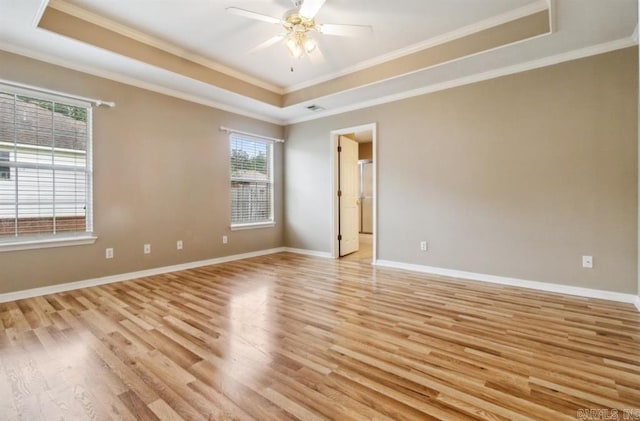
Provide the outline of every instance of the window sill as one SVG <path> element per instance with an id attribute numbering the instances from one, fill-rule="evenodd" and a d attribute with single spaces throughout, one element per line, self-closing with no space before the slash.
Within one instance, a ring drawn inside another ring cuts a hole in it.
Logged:
<path id="1" fill-rule="evenodd" d="M 0 252 L 4 252 L 24 250 L 72 246 L 94 244 L 98 237 L 88 233 L 87 235 L 62 237 L 57 238 L 53 237 L 36 237 L 27 239 L 7 240 L 0 241 Z"/>
<path id="2" fill-rule="evenodd" d="M 230 226 L 231 231 L 245 230 L 254 229 L 266 228 L 270 228 L 275 226 L 275 222 L 262 222 L 258 223 L 238 224 Z"/>

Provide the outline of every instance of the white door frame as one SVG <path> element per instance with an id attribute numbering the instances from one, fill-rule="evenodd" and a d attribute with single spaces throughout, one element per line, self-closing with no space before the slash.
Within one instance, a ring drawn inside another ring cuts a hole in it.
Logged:
<path id="1" fill-rule="evenodd" d="M 373 228 L 372 251 L 372 263 L 377 262 L 377 235 L 378 231 L 377 220 L 377 123 L 370 123 L 363 125 L 334 130 L 330 132 L 330 142 L 331 151 L 330 155 L 331 181 L 331 223 L 332 227 L 331 234 L 331 254 L 333 258 L 339 258 L 339 244 L 338 240 L 339 226 L 339 204 L 337 195 L 338 187 L 338 168 L 337 149 L 340 135 L 345 135 L 357 132 L 371 130 L 372 134 L 373 178 Z"/>

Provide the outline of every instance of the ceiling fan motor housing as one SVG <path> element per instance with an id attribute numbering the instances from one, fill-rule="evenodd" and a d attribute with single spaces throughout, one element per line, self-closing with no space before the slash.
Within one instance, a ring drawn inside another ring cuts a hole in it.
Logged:
<path id="1" fill-rule="evenodd" d="M 297 9 L 288 10 L 283 16 L 282 21 L 283 27 L 289 32 L 305 32 L 317 29 L 314 19 L 308 19 L 301 15 Z"/>

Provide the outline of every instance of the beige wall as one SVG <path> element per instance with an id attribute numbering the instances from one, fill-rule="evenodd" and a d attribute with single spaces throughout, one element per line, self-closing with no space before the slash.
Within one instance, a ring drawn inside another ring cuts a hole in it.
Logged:
<path id="1" fill-rule="evenodd" d="M 0 253 L 0 293 L 99 277 L 277 247 L 283 243 L 282 144 L 275 145 L 276 189 L 276 228 L 230 232 L 229 151 L 227 135 L 218 130 L 221 125 L 282 138 L 282 127 L 110 81 L 0 51 L 0 78 L 70 93 L 117 102 L 115 108 L 100 107 L 94 110 L 94 202 L 95 232 L 99 238 L 94 245 Z M 115 248 L 115 258 L 109 261 L 104 258 L 106 246 Z M 143 255 L 143 243 L 152 243 L 152 254 Z M 179 238 L 184 241 L 184 250 L 176 251 L 176 242 Z M 223 245 L 220 238 L 224 233 L 230 236 L 229 245 Z"/>
<path id="2" fill-rule="evenodd" d="M 640 165 L 638 165 L 638 174 L 637 172 L 638 187 L 638 241 L 640 245 Z M 636 305 L 640 310 L 640 247 L 639 245 L 637 258 L 638 266 L 638 272 L 637 277 L 638 283 L 637 288 L 638 300 L 636 301 Z M 640 130 L 638 130 L 638 162 L 640 162 Z M 640 94 L 638 97 L 638 124 L 640 127 Z M 638 0 L 638 21 L 640 21 L 640 0 Z M 639 66 L 638 78 L 640 84 L 640 68 Z"/>
<path id="3" fill-rule="evenodd" d="M 375 122 L 378 126 L 378 259 L 628 293 L 637 292 L 638 195 L 637 182 L 638 48 L 628 49 L 574 61 L 288 127 L 285 148 L 286 246 L 329 252 L 331 248 L 330 131 Z M 581 255 L 594 255 L 594 269 L 581 268 Z M 419 241 L 428 240 L 429 252 L 419 252 Z"/>
<path id="4" fill-rule="evenodd" d="M 220 124 L 281 138 L 281 127 L 13 55 L 0 52 L 0 78 L 117 102 L 116 109 L 97 108 L 94 120 L 95 198 L 95 231 L 99 238 L 95 245 L 0 253 L 0 293 L 283 246 L 330 251 L 330 130 L 374 122 L 378 123 L 379 223 L 379 258 L 388 260 L 630 293 L 638 292 L 637 245 L 638 221 L 637 48 L 628 49 L 288 127 L 284 172 L 290 176 L 284 184 L 280 165 L 283 161 L 282 145 L 276 145 L 276 228 L 229 232 L 228 143 Z M 580 255 L 593 254 L 596 266 L 589 271 L 580 267 Z M 115 247 L 115 260 L 104 260 L 104 248 Z M 429 252 L 420 253 L 417 245 L 422 238 L 429 242 Z M 142 244 L 152 243 L 152 255 L 143 255 Z M 182 253 L 174 249 L 178 238 L 186 244 Z M 230 245 L 222 246 L 220 236 L 230 234 Z M 288 200 L 283 210 L 283 190 Z"/>

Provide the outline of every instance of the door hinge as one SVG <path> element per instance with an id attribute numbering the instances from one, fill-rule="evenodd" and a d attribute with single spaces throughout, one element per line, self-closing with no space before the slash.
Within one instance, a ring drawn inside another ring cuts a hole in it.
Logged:
<path id="1" fill-rule="evenodd" d="M 338 241 L 341 241 L 342 239 L 342 235 L 338 235 Z"/>
<path id="2" fill-rule="evenodd" d="M 342 147 L 340 146 L 338 146 L 337 151 L 340 153 L 342 151 Z"/>
<path id="3" fill-rule="evenodd" d="M 337 195 L 339 197 L 343 196 L 342 195 L 342 194 L 341 190 L 338 190 Z"/>

